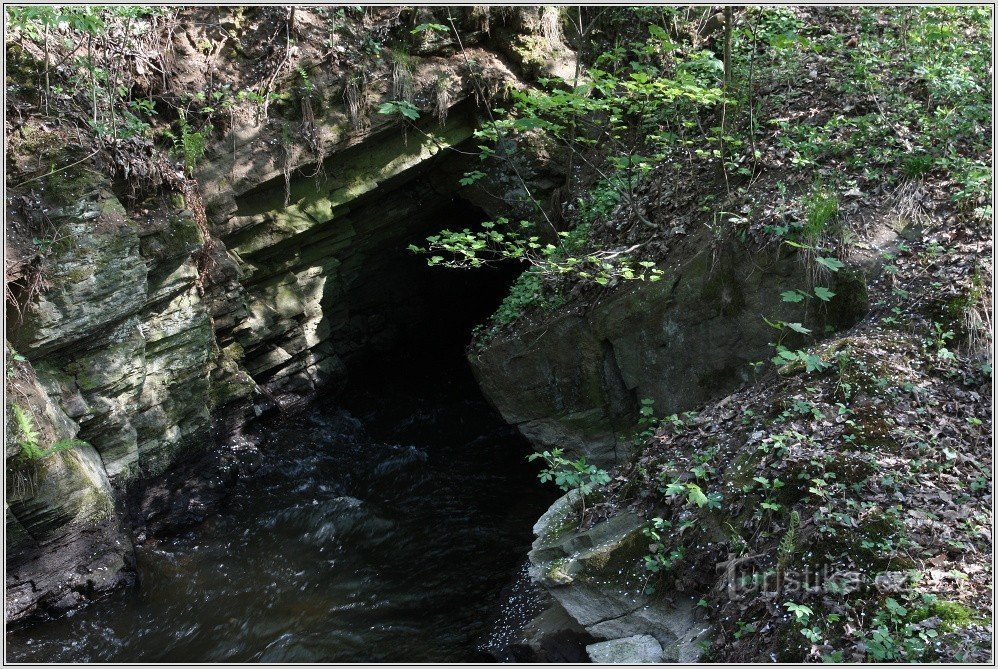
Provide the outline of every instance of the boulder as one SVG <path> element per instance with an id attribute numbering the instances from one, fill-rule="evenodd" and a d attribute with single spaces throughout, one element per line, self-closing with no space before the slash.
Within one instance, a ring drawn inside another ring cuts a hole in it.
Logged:
<path id="1" fill-rule="evenodd" d="M 586 647 L 587 652 L 593 663 L 602 664 L 629 664 L 660 663 L 663 658 L 662 647 L 656 639 L 649 635 L 637 635 L 593 644 Z"/>
<path id="2" fill-rule="evenodd" d="M 826 279 L 837 295 L 827 307 L 807 314 L 798 306 L 784 302 L 780 293 L 810 285 L 802 263 L 794 256 L 752 249 L 739 242 L 719 243 L 693 239 L 675 249 L 660 266 L 666 274 L 660 282 L 627 282 L 584 310 L 564 308 L 532 323 L 519 323 L 512 334 L 501 334 L 469 351 L 468 357 L 481 388 L 498 410 L 541 450 L 558 447 L 586 456 L 589 461 L 606 466 L 626 459 L 636 428 L 641 399 L 650 398 L 657 417 L 683 412 L 728 393 L 754 378 L 751 363 L 770 359 L 774 331 L 764 318 L 803 322 L 816 331 L 825 326 L 840 327 L 852 325 L 867 308 L 862 274 L 843 271 Z M 787 347 L 795 344 L 792 337 L 783 338 Z"/>
<path id="3" fill-rule="evenodd" d="M 610 640 L 646 635 L 656 640 L 665 661 L 694 662 L 701 656 L 701 642 L 710 634 L 710 625 L 702 620 L 690 595 L 678 591 L 646 594 L 648 575 L 643 562 L 648 543 L 642 532 L 644 522 L 634 514 L 622 513 L 584 529 L 579 529 L 580 496 L 576 490 L 557 500 L 535 525 L 534 531 L 537 537 L 530 552 L 531 576 L 541 583 L 570 616 L 595 638 Z"/>

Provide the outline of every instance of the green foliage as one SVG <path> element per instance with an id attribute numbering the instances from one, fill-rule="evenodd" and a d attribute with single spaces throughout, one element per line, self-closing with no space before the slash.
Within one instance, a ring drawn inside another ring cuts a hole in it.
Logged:
<path id="1" fill-rule="evenodd" d="M 794 303 L 800 303 L 812 297 L 812 294 L 797 289 L 781 292 L 781 298 L 783 302 Z M 836 294 L 826 287 L 816 285 L 813 289 L 813 296 L 824 302 L 830 301 Z"/>
<path id="2" fill-rule="evenodd" d="M 410 121 L 417 121 L 420 117 L 419 110 L 411 103 L 405 100 L 396 100 L 384 103 L 378 108 L 378 113 L 385 115 L 397 115 Z"/>
<path id="3" fill-rule="evenodd" d="M 777 561 L 783 568 L 790 562 L 797 547 L 798 538 L 797 534 L 800 527 L 800 517 L 797 511 L 795 510 L 791 512 L 788 526 L 785 534 L 778 547 L 777 554 Z"/>
<path id="4" fill-rule="evenodd" d="M 846 266 L 842 262 L 835 258 L 829 257 L 815 257 L 814 260 L 820 265 L 833 272 L 836 272 Z"/>
<path id="5" fill-rule="evenodd" d="M 827 302 L 831 300 L 835 295 L 835 293 L 826 287 L 820 286 L 816 286 L 812 289 L 815 296 L 822 301 Z"/>
<path id="6" fill-rule="evenodd" d="M 539 272 L 529 269 L 519 276 L 512 286 L 509 292 L 490 319 L 491 325 L 496 328 L 512 324 L 520 317 L 527 308 L 532 306 L 547 310 L 560 306 L 562 300 L 556 299 L 545 299 L 543 290 L 542 277 Z"/>
<path id="7" fill-rule="evenodd" d="M 175 153 L 183 162 L 186 170 L 189 175 L 193 173 L 197 163 L 206 151 L 206 135 L 212 131 L 210 126 L 201 130 L 195 130 L 188 122 L 185 114 L 181 109 L 179 117 L 179 124 L 180 134 L 176 135 L 168 132 L 167 135 L 173 139 Z"/>
<path id="8" fill-rule="evenodd" d="M 564 304 L 564 299 L 559 295 L 546 288 L 544 280 L 546 275 L 542 268 L 533 266 L 521 273 L 496 311 L 490 318 L 486 326 L 476 327 L 475 340 L 481 343 L 498 332 L 502 328 L 518 320 L 530 307 L 546 311 L 558 308 Z M 561 244 L 554 250 L 547 249 L 554 263 L 576 252 L 585 242 L 588 226 L 583 225 L 561 235 Z M 432 265 L 444 263 L 442 255 L 427 260 Z M 425 249 L 410 245 L 410 250 L 425 253 Z M 440 236 L 433 236 L 428 241 L 436 244 Z M 482 258 L 472 259 L 468 262 L 485 262 Z M 468 237 L 457 239 L 461 243 L 467 242 Z M 487 231 L 493 223 L 485 222 Z M 461 235 L 470 235 L 470 231 L 464 230 Z M 446 230 L 442 235 L 454 235 Z"/>
<path id="9" fill-rule="evenodd" d="M 703 109 L 714 107 L 723 101 L 723 92 L 719 85 L 720 62 L 709 51 L 681 52 L 661 27 L 651 24 L 649 28 L 650 37 L 620 46 L 597 57 L 594 66 L 588 69 L 586 82 L 574 86 L 559 79 L 541 79 L 539 88 L 511 91 L 513 104 L 503 117 L 484 127 L 478 136 L 492 141 L 539 130 L 558 142 L 599 172 L 604 181 L 629 201 L 640 178 L 653 166 L 694 143 L 683 121 Z M 606 144 L 611 150 L 594 161 L 593 148 Z"/>
<path id="10" fill-rule="evenodd" d="M 654 436 L 656 429 L 664 422 L 654 415 L 654 400 L 650 398 L 642 398 L 640 401 L 638 423 L 642 429 L 635 435 L 635 445 L 639 446 L 649 439 Z"/>
<path id="11" fill-rule="evenodd" d="M 775 48 L 767 53 L 762 63 L 748 52 L 741 55 L 775 79 L 793 80 L 794 58 L 813 52 L 834 52 L 834 78 L 841 93 L 877 99 L 875 109 L 847 107 L 820 124 L 798 123 L 779 118 L 768 121 L 780 129 L 780 144 L 789 151 L 792 164 L 802 169 L 835 159 L 843 162 L 846 168 L 876 179 L 895 182 L 902 178 L 917 179 L 930 172 L 947 175 L 957 183 L 952 199 L 980 220 L 990 218 L 991 170 L 979 156 L 989 156 L 992 82 L 990 74 L 992 17 L 989 11 L 976 7 L 900 7 L 885 25 L 879 9 L 865 8 L 857 12 L 857 44 L 846 46 L 843 34 L 810 32 L 797 20 L 772 9 L 754 10 L 754 33 Z M 805 202 L 808 218 L 825 219 L 836 209 L 830 201 L 813 199 Z"/>
<path id="12" fill-rule="evenodd" d="M 412 34 L 429 33 L 435 32 L 444 33 L 448 32 L 447 26 L 435 23 L 424 23 L 420 24 L 410 31 Z"/>
<path id="13" fill-rule="evenodd" d="M 106 23 L 102 15 L 105 8 L 90 6 L 53 6 L 40 5 L 21 7 L 7 7 L 8 28 L 8 36 L 23 35 L 33 40 L 41 39 L 46 27 L 54 29 L 61 27 L 95 36 L 103 33 L 106 29 Z M 122 8 L 114 8 L 116 15 L 120 15 Z M 136 7 L 128 9 L 138 10 L 142 8 Z"/>
<path id="14" fill-rule="evenodd" d="M 942 602 L 934 595 L 927 593 L 911 593 L 905 595 L 900 603 L 895 597 L 887 597 L 873 615 L 871 629 L 863 635 L 868 660 L 880 662 L 915 662 L 927 660 L 934 641 L 940 635 L 934 627 L 918 624 L 932 616 L 940 619 L 940 630 L 949 631 L 974 621 L 973 613 L 967 607 L 955 602 Z"/>
<path id="15" fill-rule="evenodd" d="M 475 268 L 502 262 L 514 261 L 528 263 L 532 271 L 543 276 L 569 275 L 604 286 L 616 280 L 638 280 L 654 282 L 661 280 L 663 272 L 650 261 L 632 261 L 625 253 L 603 250 L 577 254 L 585 240 L 586 226 L 558 233 L 557 243 L 543 242 L 540 235 L 529 221 L 512 222 L 504 217 L 482 223 L 482 230 L 444 230 L 427 238 L 425 247 L 412 245 L 408 248 L 413 252 L 429 255 L 428 265 L 458 268 Z"/>
<path id="16" fill-rule="evenodd" d="M 774 365 L 781 366 L 793 363 L 802 363 L 807 373 L 822 371 L 830 367 L 831 363 L 822 359 L 820 356 L 809 353 L 803 350 L 791 350 L 784 346 L 775 344 L 777 355 L 771 359 Z"/>
<path id="17" fill-rule="evenodd" d="M 34 427 L 33 421 L 29 413 L 16 404 L 12 404 L 11 409 L 18 435 L 18 442 L 20 449 L 19 456 L 23 462 L 31 462 L 40 460 L 80 445 L 86 445 L 86 442 L 76 439 L 66 439 L 58 440 L 46 448 L 39 444 L 40 435 Z"/>
<path id="18" fill-rule="evenodd" d="M 792 613 L 797 621 L 807 624 L 807 622 L 814 613 L 814 612 L 810 607 L 800 604 L 792 602 L 785 602 L 784 607 L 791 613 Z"/>
<path id="19" fill-rule="evenodd" d="M 498 155 L 495 146 L 539 133 L 565 147 L 574 160 L 585 164 L 601 177 L 599 183 L 588 196 L 580 198 L 576 230 L 610 214 L 623 200 L 630 215 L 644 218 L 635 200 L 634 189 L 654 165 L 693 144 L 683 120 L 722 101 L 717 59 L 708 51 L 682 52 L 661 26 L 651 25 L 644 37 L 598 56 L 586 73 L 585 83 L 569 83 L 559 79 L 541 79 L 537 88 L 509 91 L 511 107 L 494 110 L 494 119 L 476 131 L 482 161 Z M 577 280 L 607 286 L 619 280 L 659 280 L 663 273 L 650 261 L 632 262 L 623 250 L 594 249 L 586 253 L 570 253 L 564 239 L 574 233 L 560 230 L 557 240 L 542 241 L 536 225 L 526 221 L 514 224 L 500 218 L 484 232 L 446 231 L 428 239 L 428 248 L 417 249 L 430 255 L 430 263 L 455 267 L 476 267 L 499 260 L 526 261 L 544 275 L 570 274 Z M 471 184 L 474 177 L 466 175 L 460 183 Z"/>
<path id="20" fill-rule="evenodd" d="M 127 138 L 145 134 L 150 127 L 146 119 L 154 113 L 151 102 L 131 100 L 130 83 L 115 60 L 122 51 L 140 50 L 137 44 L 151 29 L 150 17 L 174 11 L 164 7 L 130 6 L 40 6 L 7 7 L 7 39 L 30 41 L 51 60 L 66 65 L 60 68 L 48 68 L 38 63 L 40 79 L 44 81 L 43 106 L 45 115 L 60 116 L 75 106 L 81 120 L 101 139 Z M 71 51 L 60 59 L 60 54 L 74 44 L 89 44 L 85 56 Z M 113 41 L 119 49 L 95 48 Z"/>
<path id="21" fill-rule="evenodd" d="M 572 461 L 564 456 L 564 449 L 556 448 L 542 453 L 534 453 L 528 456 L 528 461 L 542 459 L 546 466 L 538 475 L 540 482 L 547 482 L 552 481 L 566 493 L 577 489 L 583 497 L 587 496 L 597 487 L 610 482 L 609 472 L 587 463 L 584 456 Z"/>
<path id="22" fill-rule="evenodd" d="M 708 496 L 698 484 L 690 482 L 686 483 L 676 481 L 666 485 L 662 491 L 666 497 L 686 496 L 686 501 L 690 504 L 694 505 L 699 508 L 719 508 L 721 500 L 715 496 Z"/>
<path id="23" fill-rule="evenodd" d="M 612 181 L 600 180 L 577 201 L 578 221 L 578 226 L 588 226 L 599 220 L 607 220 L 620 202 L 622 197 L 616 186 Z"/>
<path id="24" fill-rule="evenodd" d="M 685 554 L 685 548 L 680 546 L 666 553 L 666 543 L 664 538 L 672 529 L 672 523 L 659 517 L 654 517 L 642 530 L 644 536 L 649 540 L 649 553 L 643 557 L 644 565 L 650 576 L 670 571 L 682 560 Z M 653 594 L 655 590 L 655 585 L 649 582 L 645 586 L 644 590 L 645 594 Z"/>
<path id="25" fill-rule="evenodd" d="M 468 186 L 472 185 L 487 175 L 486 173 L 476 170 L 465 173 L 459 181 L 460 185 L 464 186 Z"/>
<path id="26" fill-rule="evenodd" d="M 19 353 L 11 346 L 7 345 L 6 347 L 9 357 L 6 367 L 6 377 L 9 379 L 13 378 L 17 371 L 15 363 L 25 362 L 27 358 Z"/>
<path id="27" fill-rule="evenodd" d="M 801 234 L 804 239 L 812 244 L 824 233 L 831 222 L 838 216 L 839 208 L 839 200 L 837 195 L 832 189 L 818 188 L 805 199 L 806 215 L 806 222 Z"/>

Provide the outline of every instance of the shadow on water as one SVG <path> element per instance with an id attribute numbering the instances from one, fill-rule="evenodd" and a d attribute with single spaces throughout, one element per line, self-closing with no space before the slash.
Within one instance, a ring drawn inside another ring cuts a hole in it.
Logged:
<path id="1" fill-rule="evenodd" d="M 475 661 L 486 659 L 475 651 L 501 589 L 521 565 L 531 540 L 531 526 L 554 497 L 537 485 L 534 469 L 524 461 L 530 446 L 494 412 L 481 395 L 462 354 L 472 326 L 496 306 L 509 280 L 508 273 L 477 279 L 422 267 L 423 278 L 440 293 L 424 316 L 392 350 L 354 365 L 351 385 L 336 404 L 319 404 L 307 412 L 262 427 L 264 461 L 253 477 L 241 482 L 219 512 L 185 535 L 138 548 L 139 586 L 64 618 L 12 631 L 7 637 L 9 661 L 134 661 L 421 662 Z"/>

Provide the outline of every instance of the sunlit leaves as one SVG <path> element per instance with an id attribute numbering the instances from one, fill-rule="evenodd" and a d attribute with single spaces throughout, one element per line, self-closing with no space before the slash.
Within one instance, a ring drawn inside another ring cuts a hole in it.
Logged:
<path id="1" fill-rule="evenodd" d="M 404 100 L 396 100 L 381 104 L 377 112 L 384 115 L 399 115 L 411 121 L 419 120 L 420 115 L 419 110 L 412 104 Z"/>
<path id="2" fill-rule="evenodd" d="M 815 261 L 819 264 L 834 272 L 838 271 L 845 266 L 842 262 L 835 258 L 829 257 L 816 257 Z"/>

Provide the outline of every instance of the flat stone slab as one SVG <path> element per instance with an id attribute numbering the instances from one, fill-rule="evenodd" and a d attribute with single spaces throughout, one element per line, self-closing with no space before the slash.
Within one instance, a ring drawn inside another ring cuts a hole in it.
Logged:
<path id="1" fill-rule="evenodd" d="M 663 659 L 663 649 L 657 640 L 649 635 L 637 635 L 629 637 L 621 638 L 588 645 L 586 649 L 593 663 L 602 664 L 629 664 L 660 663 Z"/>

